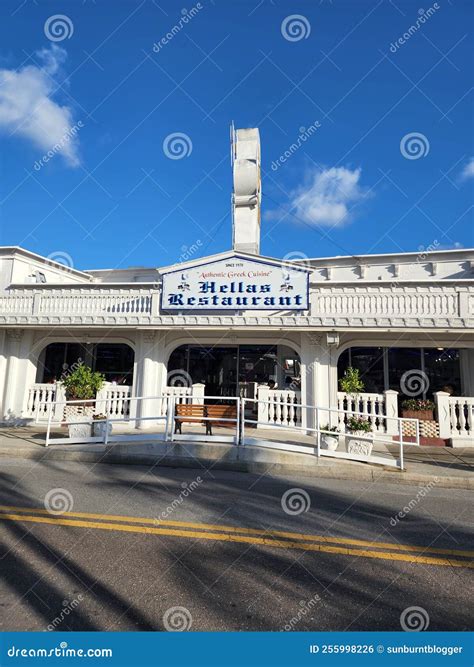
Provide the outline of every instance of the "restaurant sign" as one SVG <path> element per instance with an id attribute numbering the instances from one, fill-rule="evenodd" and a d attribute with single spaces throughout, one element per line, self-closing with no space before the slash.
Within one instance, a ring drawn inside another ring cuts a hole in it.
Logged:
<path id="1" fill-rule="evenodd" d="M 229 258 L 163 274 L 163 286 L 161 306 L 163 310 L 304 310 L 308 309 L 309 270 L 304 268 L 296 268 L 233 256 Z"/>

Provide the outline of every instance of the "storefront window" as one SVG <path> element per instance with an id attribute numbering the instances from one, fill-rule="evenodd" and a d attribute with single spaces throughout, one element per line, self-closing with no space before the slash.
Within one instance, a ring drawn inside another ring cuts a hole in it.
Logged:
<path id="1" fill-rule="evenodd" d="M 418 348 L 388 348 L 388 366 L 389 388 L 397 391 L 401 394 L 401 399 L 409 397 L 426 398 L 425 391 L 426 383 L 423 382 L 422 375 L 422 349 Z M 419 397 L 412 392 L 420 392 Z"/>
<path id="2" fill-rule="evenodd" d="M 338 362 L 338 378 L 342 377 L 346 369 L 350 366 L 360 369 L 365 386 L 365 392 L 381 393 L 388 388 L 399 392 L 401 400 L 414 397 L 427 398 L 432 398 L 434 392 L 447 388 L 453 395 L 461 395 L 461 390 L 459 350 L 440 348 L 394 348 L 354 347 L 341 352 Z"/>
<path id="3" fill-rule="evenodd" d="M 102 372 L 105 377 L 106 381 L 124 385 L 131 385 L 133 381 L 133 375 L 134 353 L 132 348 L 125 344 L 92 344 L 70 343 L 54 343 L 47 346 L 40 357 L 38 364 L 37 381 L 47 383 L 59 381 L 62 375 L 81 361 L 90 366 L 94 370 Z"/>
<path id="4" fill-rule="evenodd" d="M 288 347 L 281 345 L 244 345 L 221 347 L 186 345 L 178 348 L 172 352 L 168 365 L 168 381 L 173 384 L 182 376 L 190 385 L 199 382 L 205 384 L 205 393 L 209 396 L 235 396 L 239 395 L 253 396 L 253 391 L 247 391 L 248 386 L 268 383 L 273 381 L 278 388 L 290 387 L 294 389 L 299 388 L 300 368 L 299 356 Z"/>
<path id="5" fill-rule="evenodd" d="M 99 344 L 95 346 L 95 357 L 94 370 L 98 371 L 103 373 L 107 381 L 122 385 L 131 385 L 133 381 L 133 370 L 134 354 L 132 349 L 127 344 Z"/>
<path id="6" fill-rule="evenodd" d="M 347 350 L 340 355 L 338 363 L 338 378 L 343 377 L 345 370 L 350 366 L 359 369 L 363 381 L 365 386 L 365 392 L 370 393 L 380 393 L 384 391 L 384 349 L 380 347 L 355 347 Z"/>
<path id="7" fill-rule="evenodd" d="M 424 355 L 424 369 L 429 381 L 429 386 L 428 393 L 430 394 L 437 391 L 446 390 L 455 395 L 461 395 L 459 350 L 449 349 L 433 348 L 429 349 L 425 348 L 423 351 Z"/>

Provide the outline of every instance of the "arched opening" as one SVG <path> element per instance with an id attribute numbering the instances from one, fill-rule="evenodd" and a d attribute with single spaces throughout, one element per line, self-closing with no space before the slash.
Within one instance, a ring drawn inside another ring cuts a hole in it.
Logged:
<path id="1" fill-rule="evenodd" d="M 171 353 L 168 363 L 168 384 L 175 385 L 190 386 L 197 383 L 205 384 L 205 396 L 244 396 L 251 397 L 255 396 L 255 387 L 261 384 L 268 384 L 276 389 L 299 389 L 301 375 L 300 358 L 297 352 L 285 345 L 260 345 L 239 344 L 230 346 L 186 344 L 177 348 Z"/>
<path id="2" fill-rule="evenodd" d="M 96 343 L 59 342 L 49 344 L 41 353 L 38 361 L 36 382 L 43 383 L 53 383 L 61 379 L 62 375 L 79 363 L 83 362 L 94 370 L 103 373 L 106 381 L 119 385 L 126 385 L 131 386 L 133 382 L 134 350 L 129 345 L 120 343 Z"/>

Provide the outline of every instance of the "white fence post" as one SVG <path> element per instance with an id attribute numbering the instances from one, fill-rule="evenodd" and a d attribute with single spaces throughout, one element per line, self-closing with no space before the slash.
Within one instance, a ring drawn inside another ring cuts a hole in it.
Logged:
<path id="1" fill-rule="evenodd" d="M 192 385 L 192 389 L 193 403 L 202 404 L 204 403 L 205 388 L 205 384 L 201 383 L 195 383 Z"/>
<path id="2" fill-rule="evenodd" d="M 269 423 L 269 397 L 270 387 L 263 385 L 258 387 L 257 395 L 258 401 L 258 414 L 257 419 L 259 423 Z"/>
<path id="3" fill-rule="evenodd" d="M 449 401 L 450 396 L 447 392 L 439 391 L 434 393 L 436 407 L 436 411 L 439 427 L 439 437 L 445 439 L 452 437 L 452 430 Z"/>
<path id="4" fill-rule="evenodd" d="M 96 398 L 96 402 L 95 406 L 96 406 L 97 413 L 102 414 L 107 414 L 108 412 L 106 403 L 107 391 L 108 387 L 110 386 L 109 383 L 105 383 L 102 387 L 97 393 Z"/>
<path id="5" fill-rule="evenodd" d="M 385 415 L 387 416 L 386 423 L 386 435 L 396 435 L 398 432 L 398 424 L 396 418 L 398 417 L 398 392 L 394 390 L 387 390 L 384 392 L 385 400 Z M 390 417 L 395 418 L 395 419 L 390 419 Z"/>
<path id="6" fill-rule="evenodd" d="M 55 422 L 63 422 L 64 409 L 65 407 L 64 403 L 66 400 L 66 392 L 64 386 L 60 383 L 56 383 L 55 398 L 54 414 L 53 418 Z"/>

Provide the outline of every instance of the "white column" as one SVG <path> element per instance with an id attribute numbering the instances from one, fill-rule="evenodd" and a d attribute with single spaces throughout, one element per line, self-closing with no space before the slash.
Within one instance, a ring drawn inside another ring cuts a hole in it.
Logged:
<path id="1" fill-rule="evenodd" d="M 336 399 L 337 395 L 337 364 L 335 367 L 335 353 L 327 346 L 325 336 L 317 334 L 302 334 L 301 348 L 302 378 L 302 404 L 320 407 L 337 407 Z M 302 426 L 315 427 L 314 411 L 303 409 L 302 420 Z M 330 418 L 330 412 L 320 412 L 320 424 L 337 419 L 336 413 Z"/>
<path id="2" fill-rule="evenodd" d="M 158 396 L 162 393 L 163 351 L 163 337 L 161 332 L 149 331 L 141 331 L 138 337 L 136 368 L 137 375 L 136 382 L 136 396 Z M 152 417 L 161 415 L 161 403 L 159 399 L 153 400 L 140 400 L 137 406 L 137 415 L 140 417 Z M 143 421 L 139 420 L 137 426 L 140 428 L 148 428 L 155 423 L 151 420 Z"/>
<path id="3" fill-rule="evenodd" d="M 6 334 L 6 330 L 2 329 L 0 332 L 0 418 L 2 418 L 4 414 L 4 390 L 6 377 L 7 359 L 7 351 L 6 347 L 7 343 Z"/>
<path id="4" fill-rule="evenodd" d="M 25 387 L 25 378 L 20 378 L 21 368 L 20 360 L 21 356 L 21 343 L 24 331 L 21 329 L 8 329 L 6 332 L 6 348 L 5 353 L 6 359 L 5 376 L 2 407 L 2 421 L 15 423 L 14 422 L 21 417 Z M 21 385 L 24 391 L 20 394 Z"/>

